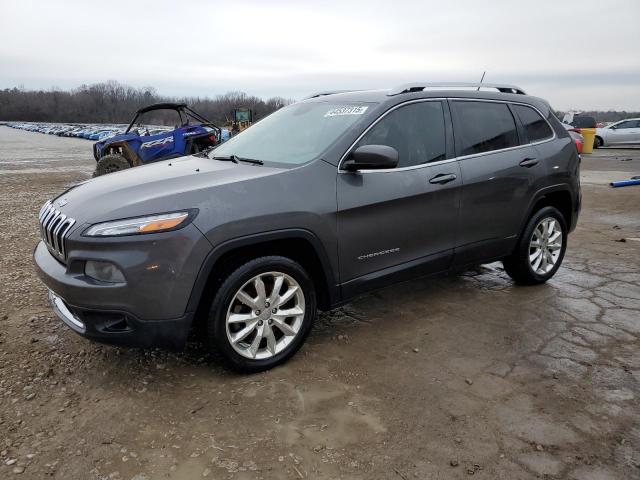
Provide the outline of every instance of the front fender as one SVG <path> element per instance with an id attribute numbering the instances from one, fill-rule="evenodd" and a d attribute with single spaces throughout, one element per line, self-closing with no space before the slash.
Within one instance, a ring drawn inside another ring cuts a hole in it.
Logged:
<path id="1" fill-rule="evenodd" d="M 303 239 L 310 243 L 320 260 L 329 296 L 330 305 L 337 304 L 340 300 L 340 294 L 327 252 L 324 248 L 320 239 L 312 232 L 304 229 L 294 228 L 258 233 L 232 239 L 214 247 L 205 260 L 198 274 L 187 305 L 187 312 L 196 311 L 208 282 L 216 264 L 224 254 L 240 248 L 272 241 L 290 239 Z"/>
<path id="2" fill-rule="evenodd" d="M 115 149 L 117 151 L 119 150 L 122 154 L 129 162 L 133 166 L 140 166 L 142 163 L 140 158 L 136 150 L 126 141 L 118 141 L 114 142 L 105 143 L 102 148 L 98 152 L 94 153 L 100 156 L 96 158 L 97 162 L 104 154 L 105 150 Z"/>

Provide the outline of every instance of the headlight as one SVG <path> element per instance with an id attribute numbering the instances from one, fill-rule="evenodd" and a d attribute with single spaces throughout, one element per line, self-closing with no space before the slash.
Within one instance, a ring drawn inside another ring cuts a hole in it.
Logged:
<path id="1" fill-rule="evenodd" d="M 152 233 L 167 231 L 181 228 L 187 225 L 195 216 L 198 210 L 190 210 L 188 211 L 176 212 L 111 221 L 93 225 L 84 232 L 82 236 L 119 236 Z"/>

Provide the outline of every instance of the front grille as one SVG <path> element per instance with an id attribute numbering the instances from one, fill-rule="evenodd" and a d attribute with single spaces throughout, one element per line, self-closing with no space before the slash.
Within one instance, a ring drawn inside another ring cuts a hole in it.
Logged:
<path id="1" fill-rule="evenodd" d="M 61 213 L 59 210 L 55 209 L 51 201 L 47 201 L 43 206 L 39 214 L 39 220 L 42 238 L 51 253 L 55 255 L 59 260 L 66 261 L 66 256 L 65 239 L 71 228 L 75 224 L 75 220 Z"/>

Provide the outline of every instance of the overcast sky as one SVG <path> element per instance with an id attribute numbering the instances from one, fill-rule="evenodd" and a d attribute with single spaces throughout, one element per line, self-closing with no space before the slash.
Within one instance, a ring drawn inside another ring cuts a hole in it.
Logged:
<path id="1" fill-rule="evenodd" d="M 212 96 L 234 90 L 262 96 L 282 96 L 295 99 L 317 90 L 349 88 L 385 88 L 412 81 L 477 81 L 485 69 L 487 82 L 516 83 L 529 93 L 548 99 L 556 109 L 617 109 L 640 110 L 640 0 L 629 0 L 431 1 L 426 0 L 300 1 L 104 0 L 99 2 L 84 0 L 0 0 L 0 88 L 23 85 L 26 89 L 58 87 L 67 88 L 111 79 L 137 87 L 151 85 L 162 94 Z"/>

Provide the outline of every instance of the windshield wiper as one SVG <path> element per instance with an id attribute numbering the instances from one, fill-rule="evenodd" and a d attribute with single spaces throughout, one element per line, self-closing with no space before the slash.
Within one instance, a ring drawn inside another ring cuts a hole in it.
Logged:
<path id="1" fill-rule="evenodd" d="M 234 155 L 235 159 L 238 161 L 251 164 L 258 165 L 264 165 L 264 161 L 257 159 L 256 159 L 241 157 Z"/>
<path id="2" fill-rule="evenodd" d="M 235 163 L 239 163 L 240 162 L 253 164 L 258 165 L 262 165 L 265 163 L 261 160 L 241 157 L 233 154 L 226 156 L 216 156 L 210 157 L 215 160 L 227 161 L 231 161 Z"/>
<path id="3" fill-rule="evenodd" d="M 209 153 L 217 147 L 217 145 L 215 146 L 210 146 L 192 155 L 194 156 L 207 158 Z"/>

